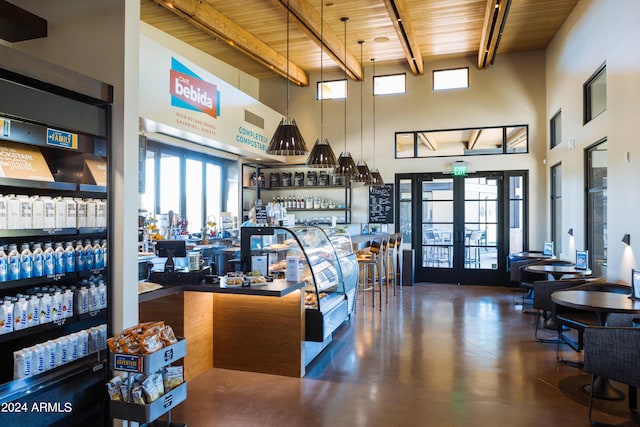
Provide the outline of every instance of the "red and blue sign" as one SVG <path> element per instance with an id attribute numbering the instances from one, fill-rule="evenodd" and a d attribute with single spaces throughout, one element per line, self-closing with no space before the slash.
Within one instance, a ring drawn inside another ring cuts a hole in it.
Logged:
<path id="1" fill-rule="evenodd" d="M 172 61 L 170 73 L 170 83 L 171 105 L 177 107 L 205 113 L 213 118 L 217 118 L 220 114 L 220 97 L 216 85 L 205 81 L 182 63 L 172 57 Z"/>

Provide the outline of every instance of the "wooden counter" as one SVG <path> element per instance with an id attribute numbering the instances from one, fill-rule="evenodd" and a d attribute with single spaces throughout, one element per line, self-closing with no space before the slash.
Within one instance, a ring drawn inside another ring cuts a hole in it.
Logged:
<path id="1" fill-rule="evenodd" d="M 305 375 L 304 356 L 304 328 L 305 322 L 303 292 L 304 282 L 291 282 L 277 280 L 262 286 L 238 287 L 223 287 L 208 285 L 167 286 L 156 291 L 140 295 L 140 321 L 163 320 L 173 327 L 176 334 L 187 338 L 187 354 L 184 360 L 185 377 L 187 381 L 214 367 L 299 377 Z"/>

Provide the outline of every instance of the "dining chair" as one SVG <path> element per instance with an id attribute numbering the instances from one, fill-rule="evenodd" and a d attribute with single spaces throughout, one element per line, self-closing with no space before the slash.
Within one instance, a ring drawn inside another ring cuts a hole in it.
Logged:
<path id="1" fill-rule="evenodd" d="M 608 327 L 587 327 L 585 331 L 584 371 L 592 374 L 588 414 L 591 425 L 596 426 L 608 425 L 599 422 L 593 419 L 593 392 L 595 388 L 595 381 L 598 376 L 606 378 L 628 385 L 628 406 L 636 424 L 640 424 L 640 416 L 637 405 L 637 390 L 640 385 L 640 328 L 632 327 Z"/>

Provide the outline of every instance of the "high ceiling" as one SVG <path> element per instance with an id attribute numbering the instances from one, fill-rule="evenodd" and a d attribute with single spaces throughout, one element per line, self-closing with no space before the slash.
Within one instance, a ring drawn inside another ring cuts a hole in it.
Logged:
<path id="1" fill-rule="evenodd" d="M 476 56 L 479 68 L 487 68 L 504 53 L 545 48 L 579 0 L 141 0 L 141 19 L 199 49 L 259 79 L 287 74 L 295 84 L 308 85 L 308 73 L 319 71 L 321 66 L 320 39 L 324 46 L 322 64 L 325 70 L 340 68 L 346 63 L 349 76 L 355 79 L 362 79 L 361 56 L 365 65 L 374 57 L 378 63 L 397 63 L 407 67 L 408 72 L 424 73 L 424 62 L 440 57 L 459 57 Z M 287 4 L 291 11 L 287 25 Z M 341 17 L 349 18 L 345 25 Z"/>

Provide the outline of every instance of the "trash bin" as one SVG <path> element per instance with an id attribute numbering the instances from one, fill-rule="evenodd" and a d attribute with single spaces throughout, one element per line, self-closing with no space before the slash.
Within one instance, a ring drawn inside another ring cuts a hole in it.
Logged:
<path id="1" fill-rule="evenodd" d="M 402 275 L 401 273 L 402 286 L 412 286 L 414 282 L 414 249 L 405 249 L 402 253 Z"/>

